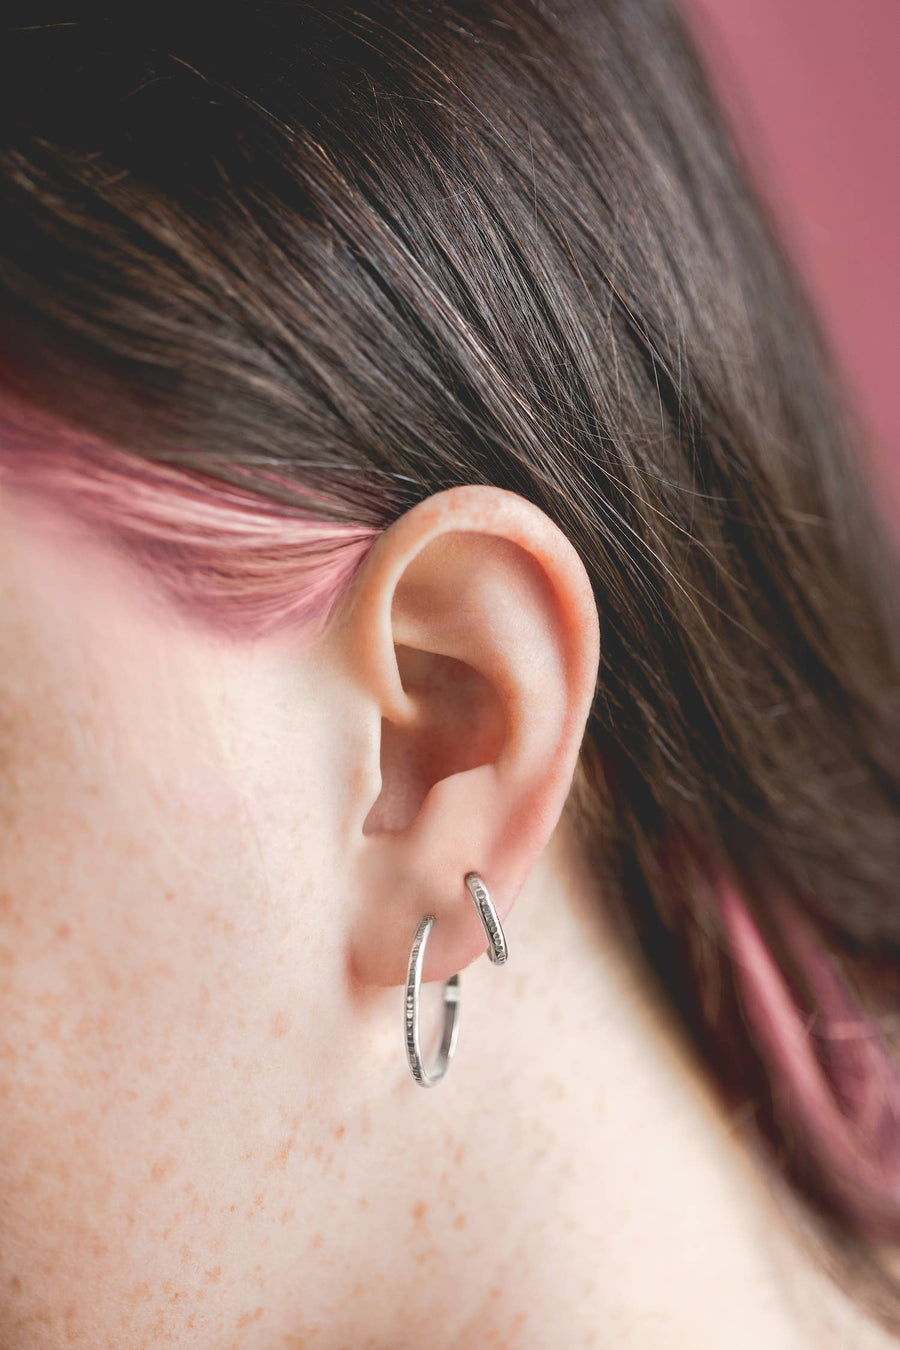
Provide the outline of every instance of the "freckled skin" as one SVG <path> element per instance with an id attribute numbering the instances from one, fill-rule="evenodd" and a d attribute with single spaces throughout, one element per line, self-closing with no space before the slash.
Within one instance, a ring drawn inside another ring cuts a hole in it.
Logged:
<path id="1" fill-rule="evenodd" d="M 151 607 L 126 574 L 89 540 L 47 531 L 25 512 L 4 518 L 0 559 L 0 751 L 4 779 L 0 887 L 0 1171 L 5 1201 L 0 1258 L 0 1343 L 5 1348 L 178 1346 L 268 1348 L 274 1345 L 363 1346 L 380 1324 L 392 1346 L 423 1344 L 419 1313 L 399 1317 L 390 1292 L 395 1263 L 438 1270 L 440 1232 L 454 1232 L 450 1214 L 436 1221 L 426 1200 L 412 1202 L 420 1237 L 403 1237 L 392 1181 L 409 1163 L 401 1124 L 415 1099 L 400 1052 L 361 1062 L 345 981 L 340 932 L 326 901 L 336 873 L 334 799 L 297 774 L 297 763 L 325 763 L 319 682 L 311 670 L 305 719 L 299 660 L 272 663 L 205 646 Z M 398 990 L 376 995 L 369 1014 L 371 1028 L 399 1026 Z M 284 751 L 284 713 L 288 692 L 301 708 Z M 298 877 L 294 855 L 278 857 L 270 841 L 288 837 L 305 865 Z M 348 1304 L 344 1271 L 367 1270 Z M 445 1146 L 460 1163 L 464 1145 L 451 1127 Z M 427 1139 L 422 1139 L 420 1188 L 427 1186 Z M 390 1245 L 374 1237 L 394 1229 Z"/>
<path id="2" fill-rule="evenodd" d="M 463 974 L 460 1042 L 445 1084 L 425 1092 L 412 1081 L 403 1053 L 403 988 L 353 979 L 347 949 L 362 919 L 387 933 L 402 970 L 414 927 L 386 908 L 397 887 L 371 881 L 364 825 L 378 790 L 378 710 L 357 668 L 293 640 L 245 648 L 223 644 L 175 621 L 110 552 L 63 522 L 8 499 L 0 501 L 0 1346 L 4 1350 L 154 1350 L 168 1345 L 194 1350 L 472 1350 L 555 1350 L 564 1345 L 791 1347 L 755 1309 L 766 1279 L 734 1216 L 755 1213 L 692 1071 L 611 960 L 608 933 L 582 919 L 587 908 L 557 844 L 510 917 L 511 971 L 474 958 Z M 711 1335 L 738 1306 L 747 1339 Z"/>

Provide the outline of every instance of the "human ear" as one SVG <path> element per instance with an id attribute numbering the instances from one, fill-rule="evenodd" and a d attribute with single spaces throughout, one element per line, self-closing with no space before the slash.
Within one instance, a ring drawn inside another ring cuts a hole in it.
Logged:
<path id="1" fill-rule="evenodd" d="M 486 951 L 485 930 L 463 879 L 470 870 L 482 876 L 502 921 L 557 824 L 571 784 L 595 689 L 599 657 L 599 621 L 590 581 L 576 548 L 541 509 L 518 494 L 489 486 L 469 485 L 438 492 L 408 511 L 379 536 L 332 615 L 330 638 L 356 692 L 347 713 L 365 724 L 352 729 L 362 757 L 346 790 L 348 865 L 355 899 L 348 937 L 348 963 L 357 981 L 375 985 L 404 984 L 412 939 L 423 914 L 436 916 L 424 959 L 423 981 L 447 979 Z"/>

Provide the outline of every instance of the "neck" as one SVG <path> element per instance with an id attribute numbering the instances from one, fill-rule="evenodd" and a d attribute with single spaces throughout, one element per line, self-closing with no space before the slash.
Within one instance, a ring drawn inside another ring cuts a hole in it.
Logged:
<path id="1" fill-rule="evenodd" d="M 408 1211 L 397 1238 L 412 1271 L 428 1276 L 404 1293 L 399 1325 L 406 1334 L 420 1304 L 433 1348 L 495 1343 L 527 1350 L 612 1343 L 623 1347 L 710 1344 L 783 1350 L 844 1344 L 854 1311 L 845 1301 L 839 1338 L 831 1338 L 840 1297 L 791 1244 L 786 1216 L 771 1197 L 760 1164 L 753 1163 L 652 993 L 621 955 L 603 923 L 600 901 L 563 824 L 508 916 L 509 964 L 499 970 L 481 961 L 463 974 L 460 1041 L 446 1080 L 427 1096 L 405 1093 L 393 1137 L 404 1161 L 385 1162 L 384 1176 L 406 1175 Z M 397 1200 L 378 1196 L 382 1217 L 398 1213 Z M 894 1343 L 856 1338 L 854 1346 Z"/>

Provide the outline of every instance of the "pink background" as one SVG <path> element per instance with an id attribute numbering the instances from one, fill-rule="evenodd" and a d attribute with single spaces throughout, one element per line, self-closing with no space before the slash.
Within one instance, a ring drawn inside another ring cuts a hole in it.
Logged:
<path id="1" fill-rule="evenodd" d="M 880 491 L 889 495 L 887 514 L 900 526 L 900 383 L 895 372 L 900 311 L 900 0 L 683 0 L 722 97 L 782 228 L 783 238 L 806 276 L 867 423 L 868 443 L 864 449 Z"/>

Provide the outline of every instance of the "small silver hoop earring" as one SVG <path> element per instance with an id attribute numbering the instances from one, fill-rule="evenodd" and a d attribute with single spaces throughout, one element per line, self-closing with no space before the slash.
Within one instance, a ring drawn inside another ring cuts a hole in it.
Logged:
<path id="1" fill-rule="evenodd" d="M 492 963 L 499 965 L 504 963 L 508 958 L 508 948 L 503 930 L 493 902 L 481 877 L 475 871 L 465 875 L 465 883 L 476 905 L 489 942 L 487 954 Z"/>
<path id="2" fill-rule="evenodd" d="M 419 1040 L 419 999 L 425 946 L 435 921 L 434 915 L 426 915 L 419 922 L 412 945 L 408 969 L 405 1009 L 405 1039 L 408 1062 L 414 1080 L 425 1088 L 435 1086 L 444 1076 L 455 1049 L 458 1033 L 460 994 L 460 977 L 458 972 L 445 981 L 443 995 L 443 1030 L 436 1063 L 429 1072 L 422 1062 Z M 481 877 L 477 873 L 471 872 L 465 875 L 465 883 L 475 903 L 489 942 L 487 953 L 493 964 L 503 964 L 508 958 L 508 947 L 495 907 Z"/>

